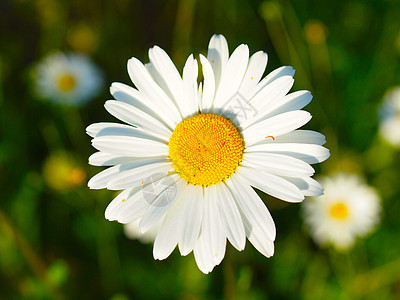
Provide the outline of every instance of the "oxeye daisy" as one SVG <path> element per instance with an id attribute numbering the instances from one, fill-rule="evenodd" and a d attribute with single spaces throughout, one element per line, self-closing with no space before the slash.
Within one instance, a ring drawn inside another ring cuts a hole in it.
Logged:
<path id="1" fill-rule="evenodd" d="M 400 87 L 394 87 L 388 91 L 385 95 L 379 111 L 380 115 L 380 128 L 379 128 L 381 136 L 390 143 L 395 146 L 400 147 Z"/>
<path id="2" fill-rule="evenodd" d="M 140 219 L 138 219 L 134 221 L 126 224 L 124 224 L 124 233 L 127 238 L 132 239 L 138 239 L 140 242 L 145 243 L 150 243 L 154 242 L 156 236 L 159 229 L 159 226 L 155 226 L 143 234 L 140 230 Z"/>
<path id="3" fill-rule="evenodd" d="M 106 208 L 105 217 L 125 224 L 138 219 L 141 232 L 145 232 L 156 226 L 160 226 L 154 242 L 153 254 L 155 259 L 166 259 L 177 245 L 180 253 L 186 255 L 193 251 L 198 266 L 202 272 L 208 273 L 224 258 L 227 239 L 239 251 L 244 249 L 247 238 L 259 252 L 268 257 L 273 256 L 276 231 L 270 212 L 252 187 L 288 202 L 301 202 L 305 196 L 322 195 L 322 186 L 311 177 L 315 170 L 309 165 L 328 159 L 329 151 L 322 146 L 325 142 L 324 136 L 314 131 L 297 129 L 311 120 L 311 115 L 301 109 L 311 101 L 312 95 L 307 91 L 300 91 L 288 94 L 293 84 L 294 70 L 290 67 L 281 67 L 262 78 L 267 64 L 267 54 L 261 51 L 249 57 L 249 47 L 242 44 L 229 56 L 228 45 L 223 35 L 214 35 L 210 40 L 207 57 L 200 55 L 204 81 L 198 84 L 198 63 L 192 54 L 188 57 L 181 76 L 165 51 L 156 46 L 149 50 L 150 63 L 144 65 L 134 57 L 128 61 L 128 72 L 136 88 L 119 83 L 112 83 L 111 92 L 115 99 L 106 102 L 105 107 L 111 114 L 127 124 L 109 123 L 99 123 L 88 126 L 87 133 L 93 137 L 92 144 L 98 151 L 89 158 L 89 164 L 100 166 L 112 166 L 93 177 L 88 184 L 91 189 L 123 190 Z"/>
<path id="4" fill-rule="evenodd" d="M 70 53 L 66 54 L 61 52 L 57 52 L 49 55 L 39 62 L 35 69 L 36 82 L 36 93 L 42 98 L 47 99 L 60 104 L 72 106 L 78 106 L 84 104 L 98 94 L 100 90 L 103 81 L 101 72 L 86 55 L 75 53 Z"/>
<path id="5" fill-rule="evenodd" d="M 365 235 L 370 232 L 379 221 L 380 205 L 380 198 L 374 189 L 366 185 L 362 179 L 358 175 L 343 173 L 339 173 L 330 177 L 325 177 L 320 180 L 325 188 L 325 192 L 323 196 L 317 198 L 315 197 L 308 199 L 303 203 L 303 214 L 305 222 L 310 229 L 312 237 L 319 244 L 331 244 L 338 249 L 346 249 L 352 246 L 356 237 Z"/>

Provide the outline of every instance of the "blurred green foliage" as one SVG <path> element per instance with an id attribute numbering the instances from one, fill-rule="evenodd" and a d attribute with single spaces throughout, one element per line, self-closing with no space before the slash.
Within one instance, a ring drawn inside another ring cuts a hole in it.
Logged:
<path id="1" fill-rule="evenodd" d="M 400 152 L 379 139 L 377 111 L 383 94 L 389 87 L 399 84 L 400 40 L 400 2 L 395 0 L 303 1 L 221 0 L 114 1 L 20 0 L 0 1 L 0 177 L 2 197 L 0 209 L 0 298 L 5 299 L 222 299 L 400 299 L 400 183 Z M 93 122 L 113 120 L 103 108 L 104 101 L 111 98 L 106 86 L 96 99 L 84 108 L 67 108 L 40 101 L 33 95 L 31 71 L 38 59 L 55 50 L 84 52 L 89 55 L 103 69 L 108 85 L 115 81 L 130 83 L 126 68 L 126 61 L 133 56 L 147 62 L 147 49 L 155 43 L 168 51 L 180 71 L 189 53 L 205 53 L 209 39 L 213 33 L 224 33 L 232 50 L 241 43 L 249 44 L 252 53 L 262 49 L 269 54 L 268 72 L 281 65 L 292 65 L 296 70 L 294 90 L 307 89 L 312 91 L 314 99 L 307 109 L 314 117 L 309 126 L 325 134 L 332 154 L 331 159 L 316 168 L 320 175 L 342 170 L 363 174 L 382 196 L 383 212 L 381 226 L 365 240 L 359 240 L 349 253 L 337 253 L 330 249 L 319 249 L 310 239 L 299 215 L 300 205 L 289 205 L 262 195 L 277 224 L 276 254 L 267 260 L 248 243 L 245 252 L 239 253 L 229 245 L 224 261 L 210 275 L 203 275 L 196 267 L 193 256 L 183 257 L 175 250 L 171 257 L 162 262 L 153 260 L 151 246 L 124 238 L 121 224 L 104 220 L 104 209 L 115 194 L 109 191 L 89 191 L 82 176 L 70 184 L 55 187 L 49 179 L 52 174 L 61 182 L 64 175 L 57 171 L 76 167 L 89 178 L 100 170 L 87 165 L 86 159 L 94 150 L 84 128 Z M 63 158 L 66 166 L 60 168 L 48 165 Z"/>

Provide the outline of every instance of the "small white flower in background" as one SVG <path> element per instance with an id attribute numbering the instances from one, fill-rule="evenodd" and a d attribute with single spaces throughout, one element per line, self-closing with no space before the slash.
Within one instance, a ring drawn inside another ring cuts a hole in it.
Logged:
<path id="1" fill-rule="evenodd" d="M 140 230 L 140 219 L 138 219 L 134 221 L 127 224 L 124 224 L 124 235 L 130 239 L 138 239 L 140 242 L 145 243 L 153 243 L 155 239 L 161 224 L 158 225 L 160 226 L 155 226 L 151 228 L 147 231 L 143 233 Z"/>
<path id="2" fill-rule="evenodd" d="M 39 62 L 35 69 L 36 81 L 36 93 L 42 98 L 47 99 L 60 104 L 74 106 L 79 106 L 86 103 L 98 94 L 103 83 L 102 74 L 95 64 L 86 55 L 75 53 L 64 53 L 58 52 L 49 55 Z"/>
<path id="3" fill-rule="evenodd" d="M 380 135 L 384 138 L 390 143 L 395 146 L 400 147 L 400 87 L 394 87 L 388 91 L 385 95 L 379 111 L 380 117 Z"/>
<path id="4" fill-rule="evenodd" d="M 198 85 L 198 63 L 191 54 L 187 60 L 181 76 L 165 51 L 156 46 L 149 50 L 150 63 L 144 65 L 134 57 L 128 61 L 128 72 L 136 88 L 120 83 L 112 83 L 111 92 L 116 100 L 107 101 L 105 107 L 113 116 L 128 124 L 110 123 L 96 123 L 87 127 L 87 133 L 93 137 L 92 144 L 98 151 L 89 158 L 89 163 L 98 166 L 112 166 L 93 177 L 88 184 L 91 189 L 123 190 L 106 208 L 105 218 L 127 224 L 138 219 L 140 232 L 145 232 L 161 223 L 154 242 L 153 254 L 155 259 L 166 259 L 177 245 L 180 253 L 186 255 L 193 251 L 198 266 L 202 272 L 209 273 L 224 258 L 227 239 L 239 252 L 245 248 L 246 237 L 260 253 L 268 257 L 273 256 L 276 231 L 274 222 L 267 208 L 252 187 L 288 202 L 301 202 L 305 196 L 317 196 L 322 194 L 323 187 L 311 177 L 315 170 L 309 165 L 323 161 L 329 157 L 329 151 L 322 146 L 325 142 L 325 137 L 316 131 L 297 130 L 311 119 L 311 115 L 301 109 L 311 101 L 312 97 L 309 91 L 299 91 L 288 94 L 293 84 L 294 69 L 290 67 L 280 67 L 262 79 L 267 63 L 267 54 L 260 51 L 249 57 L 249 47 L 242 44 L 229 56 L 228 45 L 223 35 L 215 35 L 211 38 L 207 57 L 200 55 L 204 81 Z"/>
<path id="5" fill-rule="evenodd" d="M 312 237 L 320 245 L 331 244 L 338 249 L 346 249 L 351 247 L 354 243 L 355 238 L 364 236 L 373 230 L 379 221 L 381 208 L 380 203 L 380 199 L 376 191 L 372 188 L 365 184 L 361 177 L 353 174 L 339 173 L 329 177 L 324 177 L 320 180 L 325 188 L 324 193 L 321 197 L 313 197 L 306 200 L 302 205 L 303 217 L 310 230 Z"/>

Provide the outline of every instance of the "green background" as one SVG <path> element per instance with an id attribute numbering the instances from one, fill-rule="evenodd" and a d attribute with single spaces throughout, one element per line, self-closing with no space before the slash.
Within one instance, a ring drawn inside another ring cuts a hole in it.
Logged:
<path id="1" fill-rule="evenodd" d="M 400 299 L 400 179 L 400 152 L 379 137 L 377 110 L 387 89 L 399 84 L 400 32 L 400 1 L 391 0 L 284 1 L 234 0 L 116 1 L 2 0 L 0 6 L 0 167 L 1 194 L 0 211 L 0 299 L 9 299 L 330 299 Z M 215 32 L 224 34 L 232 50 L 241 43 L 249 44 L 251 53 L 264 49 L 269 55 L 267 73 L 282 65 L 292 65 L 296 70 L 294 90 L 307 89 L 312 91 L 314 99 L 306 108 L 314 117 L 306 127 L 317 130 L 326 135 L 332 158 L 316 167 L 318 175 L 328 175 L 337 171 L 347 171 L 362 175 L 380 193 L 383 208 L 381 224 L 366 239 L 358 239 L 352 251 L 338 252 L 330 248 L 320 248 L 311 240 L 300 214 L 301 204 L 289 204 L 262 195 L 276 222 L 277 234 L 275 255 L 269 259 L 262 256 L 248 242 L 243 252 L 238 252 L 229 244 L 224 261 L 209 275 L 202 274 L 195 265 L 193 254 L 181 258 L 177 250 L 165 261 L 153 261 L 152 246 L 125 238 L 121 224 L 104 220 L 104 210 L 115 194 L 109 190 L 91 191 L 86 186 L 86 180 L 102 169 L 87 165 L 87 157 L 94 151 L 84 130 L 90 123 L 115 120 L 103 108 L 104 101 L 112 98 L 107 87 L 114 81 L 130 83 L 126 68 L 127 59 L 134 56 L 147 63 L 147 49 L 157 43 L 169 53 L 180 71 L 189 53 L 206 54 L 209 39 Z M 84 107 L 63 107 L 38 99 L 33 92 L 32 70 L 37 62 L 46 55 L 56 50 L 88 53 L 103 71 L 106 81 L 99 96 Z M 71 167 L 85 171 L 87 179 L 76 185 L 63 184 L 63 170 Z"/>

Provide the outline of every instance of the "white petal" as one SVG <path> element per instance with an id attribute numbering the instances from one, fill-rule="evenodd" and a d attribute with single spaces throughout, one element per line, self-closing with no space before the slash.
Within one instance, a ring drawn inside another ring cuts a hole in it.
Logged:
<path id="1" fill-rule="evenodd" d="M 258 51 L 250 57 L 248 65 L 242 82 L 240 87 L 239 92 L 244 98 L 248 98 L 251 94 L 262 76 L 265 70 L 267 64 L 268 58 L 268 54 L 262 51 Z"/>
<path id="2" fill-rule="evenodd" d="M 271 136 L 275 137 L 280 135 L 285 134 L 298 128 L 302 126 L 308 122 L 311 118 L 311 114 L 305 111 L 298 110 L 281 114 L 261 121 L 245 129 L 242 133 L 247 147 L 260 142 L 265 141 L 267 137 Z"/>
<path id="3" fill-rule="evenodd" d="M 253 230 L 257 230 L 263 233 L 269 240 L 274 241 L 276 236 L 276 231 L 275 224 L 270 213 L 265 205 L 261 199 L 253 189 L 247 184 L 243 183 L 237 175 L 233 173 L 233 175 L 225 181 L 227 185 L 235 196 L 237 203 L 250 225 L 250 234 Z"/>
<path id="4" fill-rule="evenodd" d="M 223 70 L 221 75 L 221 79 L 216 93 L 213 105 L 214 109 L 218 109 L 230 104 L 229 103 L 229 100 L 237 94 L 248 64 L 249 54 L 249 50 L 247 45 L 241 44 L 243 45 L 238 46 L 232 54 Z"/>
<path id="5" fill-rule="evenodd" d="M 134 161 L 130 162 L 125 162 L 122 164 L 113 166 L 102 171 L 91 178 L 88 183 L 89 188 L 96 189 L 107 188 L 108 183 L 112 180 L 119 176 L 122 171 L 133 169 L 139 167 L 149 164 L 166 160 L 166 158 L 139 158 Z"/>
<path id="6" fill-rule="evenodd" d="M 107 184 L 107 188 L 111 190 L 120 190 L 139 185 L 144 184 L 151 180 L 153 181 L 166 176 L 168 172 L 172 172 L 173 166 L 171 162 L 158 162 L 162 159 L 159 159 L 155 162 L 143 163 L 142 165 L 134 168 L 121 169 L 119 173 L 114 176 Z"/>
<path id="7" fill-rule="evenodd" d="M 270 195 L 288 202 L 300 202 L 305 199 L 303 195 L 297 186 L 278 176 L 263 172 L 262 171 L 246 167 L 238 167 L 237 174 L 248 184 Z"/>
<path id="8" fill-rule="evenodd" d="M 271 257 L 274 253 L 274 242 L 267 237 L 264 233 L 257 230 L 253 230 L 248 237 L 249 240 L 252 245 L 262 254 L 267 257 Z"/>
<path id="9" fill-rule="evenodd" d="M 110 91 L 114 98 L 119 101 L 124 102 L 141 110 L 152 117 L 157 119 L 161 119 L 162 113 L 161 115 L 156 111 L 160 108 L 156 107 L 153 102 L 147 98 L 141 93 L 139 91 L 132 87 L 122 83 L 115 82 L 110 86 Z"/>
<path id="10" fill-rule="evenodd" d="M 107 187 L 107 183 L 119 172 L 120 168 L 121 165 L 118 165 L 111 167 L 104 170 L 100 172 L 91 178 L 88 183 L 88 187 L 91 189 L 102 189 Z"/>
<path id="11" fill-rule="evenodd" d="M 99 150 L 106 152 L 117 155 L 139 157 L 168 156 L 168 147 L 166 144 L 151 140 L 142 138 L 131 137 L 109 136 L 105 136 L 92 139 L 92 146 Z"/>
<path id="12" fill-rule="evenodd" d="M 203 90 L 202 85 L 204 83 L 200 82 L 198 88 L 198 97 L 197 95 L 198 103 L 198 110 L 200 111 L 201 106 L 201 102 Z"/>
<path id="13" fill-rule="evenodd" d="M 86 128 L 86 132 L 89 136 L 94 137 L 98 134 L 98 132 L 105 128 L 109 127 L 112 124 L 118 124 L 116 123 L 101 122 L 99 123 L 94 123 L 90 125 Z"/>
<path id="14" fill-rule="evenodd" d="M 289 92 L 293 85 L 294 81 L 292 77 L 288 76 L 283 76 L 274 81 L 268 85 L 252 98 L 249 101 L 249 105 L 251 105 L 256 112 L 254 118 L 248 118 L 245 122 L 241 122 L 241 127 L 244 129 L 250 125 L 256 123 L 257 121 L 265 119 L 270 106 L 275 104 L 281 102 L 285 95 Z"/>
<path id="15" fill-rule="evenodd" d="M 213 35 L 209 43 L 207 59 L 209 60 L 213 69 L 215 77 L 215 82 L 217 88 L 221 78 L 221 74 L 228 60 L 229 55 L 229 51 L 227 41 L 223 35 Z"/>
<path id="16" fill-rule="evenodd" d="M 307 163 L 299 159 L 286 155 L 273 153 L 259 152 L 252 152 L 248 153 L 244 153 L 242 164 L 243 166 L 247 166 L 277 175 L 292 177 L 299 177 L 312 176 L 315 172 L 313 168 Z"/>
<path id="17" fill-rule="evenodd" d="M 295 157 L 300 159 L 310 164 L 317 163 L 321 162 L 327 159 L 330 155 L 329 150 L 323 146 L 311 144 L 291 143 L 269 143 L 265 144 L 262 144 L 249 147 L 244 150 L 247 152 L 268 152 L 279 153 Z"/>
<path id="18" fill-rule="evenodd" d="M 186 203 L 186 194 L 187 196 L 186 189 L 181 195 L 175 202 L 168 211 L 166 215 L 154 242 L 153 255 L 155 259 L 162 260 L 168 257 L 172 252 L 176 246 L 180 237 L 180 233 L 184 225 L 182 221 L 184 210 Z"/>
<path id="19" fill-rule="evenodd" d="M 195 259 L 201 271 L 207 274 L 215 267 L 213 266 L 220 264 L 225 254 L 226 244 L 226 238 L 220 221 L 217 204 L 220 200 L 217 196 L 213 188 L 206 187 L 204 190 L 204 205 L 202 222 L 201 233 L 194 250 Z"/>
<path id="20" fill-rule="evenodd" d="M 279 68 L 278 68 L 271 72 L 262 80 L 261 80 L 253 91 L 253 93 L 251 96 L 255 95 L 260 91 L 265 88 L 265 86 L 277 79 L 283 76 L 289 76 L 293 77 L 295 71 L 292 67 L 288 66 L 283 66 Z"/>
<path id="21" fill-rule="evenodd" d="M 154 46 L 153 48 L 149 49 L 149 56 L 151 65 L 153 66 L 159 75 L 157 82 L 164 90 L 173 102 L 177 105 L 179 110 L 182 104 L 182 103 L 186 101 L 183 91 L 183 82 L 181 77 L 179 73 L 174 64 L 166 52 L 158 46 Z"/>
<path id="22" fill-rule="evenodd" d="M 204 80 L 204 85 L 203 89 L 201 106 L 201 110 L 207 112 L 212 106 L 214 100 L 215 90 L 215 83 L 214 74 L 211 66 L 208 60 L 202 55 L 200 55 L 200 60 L 202 65 Z"/>
<path id="23" fill-rule="evenodd" d="M 251 190 L 254 195 L 249 197 L 242 198 L 242 204 L 241 211 L 243 222 L 245 229 L 246 235 L 252 245 L 262 254 L 267 257 L 273 256 L 274 252 L 274 241 L 276 233 L 275 225 L 269 213 L 264 204 L 258 196 L 250 186 L 247 187 Z M 258 205 L 250 205 L 247 203 L 253 196 L 255 201 L 258 197 Z M 265 216 L 255 216 L 260 213 L 258 210 L 262 211 L 266 211 L 269 217 Z M 240 182 L 240 179 L 234 183 Z M 239 193 L 235 193 L 235 195 L 239 195 Z M 237 190 L 239 185 L 236 185 Z"/>
<path id="24" fill-rule="evenodd" d="M 163 182 L 168 182 L 168 179 L 164 178 L 159 179 L 152 181 L 150 178 L 148 183 L 140 186 L 133 189 L 134 193 L 131 192 L 129 196 L 125 201 L 121 201 L 117 202 L 117 205 L 112 207 L 112 210 L 109 211 L 108 218 L 111 220 L 116 220 L 121 223 L 128 223 L 142 217 L 152 202 L 154 204 L 155 199 L 159 198 L 169 191 L 169 184 L 163 184 Z M 173 181 L 175 181 L 179 179 L 178 175 L 172 175 L 170 179 Z"/>
<path id="25" fill-rule="evenodd" d="M 131 79 L 140 92 L 144 94 L 149 100 L 153 102 L 156 107 L 158 107 L 157 111 L 162 117 L 165 122 L 167 122 L 169 129 L 173 129 L 182 119 L 178 110 L 176 106 L 160 87 L 156 83 L 151 76 L 145 67 L 140 61 L 133 57 L 128 62 L 128 72 Z"/>
<path id="26" fill-rule="evenodd" d="M 222 184 L 215 185 L 208 187 L 210 190 L 210 197 L 215 197 L 215 201 L 217 205 L 222 226 L 228 239 L 233 246 L 241 252 L 245 247 L 246 237 L 244 229 L 243 222 L 236 204 L 231 193 L 223 182 Z"/>
<path id="27" fill-rule="evenodd" d="M 308 177 L 303 177 L 305 178 L 285 178 L 289 181 L 296 185 L 305 196 L 319 196 L 323 195 L 324 188 L 321 184 L 312 178 Z"/>
<path id="28" fill-rule="evenodd" d="M 116 197 L 110 202 L 105 211 L 105 218 L 108 220 L 112 220 L 110 221 L 116 220 L 115 215 L 116 217 L 116 212 L 121 205 L 123 203 L 139 191 L 141 187 L 135 187 L 137 188 L 133 188 L 125 190 L 118 194 L 118 196 Z"/>
<path id="29" fill-rule="evenodd" d="M 190 55 L 187 60 L 184 67 L 183 72 L 183 85 L 184 89 L 185 99 L 184 103 L 182 103 L 182 107 L 181 109 L 183 117 L 185 118 L 189 116 L 198 112 L 199 107 L 197 77 L 198 79 L 198 67 L 197 60 L 193 58 L 193 55 Z"/>
<path id="30" fill-rule="evenodd" d="M 169 140 L 172 133 L 166 126 L 156 119 L 137 108 L 123 102 L 112 100 L 108 100 L 110 101 L 106 101 L 105 106 L 106 110 L 111 114 L 122 121 L 132 125 L 136 126 L 162 138 Z"/>
<path id="31" fill-rule="evenodd" d="M 204 202 L 203 190 L 201 186 L 188 185 L 187 189 L 185 191 L 186 193 L 185 198 L 185 205 L 184 212 L 182 218 L 182 227 L 180 231 L 179 246 L 180 253 L 184 256 L 190 253 L 194 248 L 196 242 L 199 236 L 200 229 L 203 210 L 203 200 Z"/>
<path id="32" fill-rule="evenodd" d="M 143 198 L 142 187 L 137 187 L 130 190 L 130 193 L 125 193 L 125 190 L 113 200 L 109 205 L 106 210 L 105 216 L 107 220 L 113 221 L 117 221 L 120 223 L 126 224 L 131 222 L 141 217 L 149 205 L 149 203 Z"/>
<path id="33" fill-rule="evenodd" d="M 280 114 L 285 112 L 297 110 L 301 109 L 310 103 L 312 99 L 312 95 L 309 91 L 303 90 L 301 91 L 297 91 L 289 94 L 284 97 L 279 101 L 274 103 L 268 107 L 266 107 L 264 112 L 264 116 L 268 117 Z"/>
<path id="34" fill-rule="evenodd" d="M 131 137 L 135 137 L 153 140 L 158 141 L 165 144 L 169 141 L 169 137 L 159 137 L 160 135 L 143 129 L 134 127 L 130 125 L 115 123 L 102 122 L 104 123 L 95 123 L 87 127 L 87 132 L 91 134 L 95 137 L 110 136 Z"/>
<path id="35" fill-rule="evenodd" d="M 297 143 L 314 144 L 321 145 L 325 144 L 326 140 L 324 135 L 318 132 L 309 130 L 296 130 L 286 134 L 276 137 L 274 141 L 271 142 L 274 143 Z"/>
<path id="36" fill-rule="evenodd" d="M 212 271 L 215 266 L 216 265 L 220 264 L 225 254 L 226 242 L 226 238 L 222 230 L 219 220 L 218 216 L 218 212 L 215 206 L 208 211 L 212 212 L 215 219 L 210 218 L 207 216 L 208 221 L 205 220 L 204 217 L 207 213 L 205 210 L 203 213 L 202 230 L 199 238 L 196 243 L 194 250 L 194 254 L 197 264 L 199 268 L 203 273 L 207 274 Z M 219 227 L 213 227 L 214 225 Z"/>
<path id="37" fill-rule="evenodd" d="M 202 233 L 201 235 L 197 241 L 196 245 L 193 251 L 194 253 L 195 260 L 198 267 L 204 274 L 206 274 L 210 273 L 213 269 L 215 265 L 209 245 L 206 240 L 202 237 Z"/>
<path id="38" fill-rule="evenodd" d="M 166 187 L 166 189 L 162 193 L 158 194 L 156 198 L 151 202 L 149 207 L 146 211 L 142 217 L 139 225 L 141 232 L 145 232 L 154 226 L 158 224 L 160 220 L 164 218 L 165 215 L 173 203 L 180 197 L 182 193 L 185 189 L 187 185 L 186 181 L 180 179 L 179 175 L 166 176 L 164 180 L 158 182 Z"/>
<path id="39" fill-rule="evenodd" d="M 89 158 L 89 164 L 95 166 L 112 166 L 124 163 L 128 163 L 137 160 L 137 158 L 115 155 L 99 151 L 92 154 Z"/>

